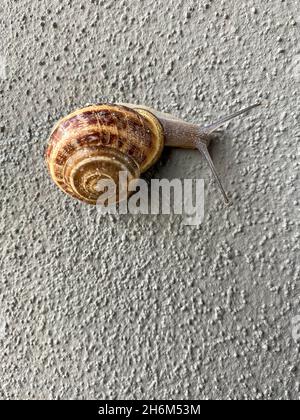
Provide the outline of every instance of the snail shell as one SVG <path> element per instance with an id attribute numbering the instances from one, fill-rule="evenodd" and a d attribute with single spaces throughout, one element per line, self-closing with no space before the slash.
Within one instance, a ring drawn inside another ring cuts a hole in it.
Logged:
<path id="1" fill-rule="evenodd" d="M 104 179 L 114 181 L 117 189 L 116 193 L 117 201 L 125 200 L 128 196 L 128 191 L 119 187 L 119 174 L 121 170 L 127 172 L 129 181 L 136 179 L 159 159 L 164 146 L 164 138 L 163 129 L 158 119 L 148 110 L 131 108 L 121 105 L 102 104 L 89 106 L 78 110 L 59 121 L 51 132 L 46 153 L 46 158 L 48 169 L 53 180 L 60 189 L 73 197 L 90 204 L 96 204 L 99 196 L 98 182 Z"/>

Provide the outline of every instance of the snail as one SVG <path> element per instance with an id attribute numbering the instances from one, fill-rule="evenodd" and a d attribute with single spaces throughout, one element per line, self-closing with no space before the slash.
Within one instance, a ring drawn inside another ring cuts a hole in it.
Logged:
<path id="1" fill-rule="evenodd" d="M 46 152 L 46 161 L 50 175 L 57 186 L 67 194 L 84 202 L 96 205 L 100 193 L 97 185 L 100 180 L 113 180 L 115 185 L 119 185 L 119 175 L 121 171 L 125 171 L 129 181 L 137 179 L 159 160 L 164 146 L 198 149 L 206 160 L 226 204 L 230 204 L 208 150 L 208 146 L 216 130 L 225 123 L 259 105 L 255 104 L 223 118 L 212 124 L 205 126 L 189 123 L 169 115 L 144 106 L 137 106 L 130 104 L 96 104 L 79 109 L 59 121 L 52 130 Z M 118 191 L 116 198 L 117 202 L 127 198 L 129 194 L 126 186 L 126 191 Z"/>

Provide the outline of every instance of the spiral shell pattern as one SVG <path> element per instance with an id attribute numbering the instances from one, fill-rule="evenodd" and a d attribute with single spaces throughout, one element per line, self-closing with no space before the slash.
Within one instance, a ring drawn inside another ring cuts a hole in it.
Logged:
<path id="1" fill-rule="evenodd" d="M 90 204 L 96 204 L 99 196 L 98 182 L 104 179 L 114 180 L 117 190 L 117 202 L 127 198 L 128 192 L 119 187 L 119 175 L 120 171 L 128 173 L 128 181 L 136 179 L 159 159 L 164 145 L 164 138 L 162 126 L 154 115 L 144 110 L 135 110 L 122 105 L 106 104 L 99 104 L 86 107 L 76 111 L 59 121 L 55 126 L 50 136 L 46 153 L 46 161 L 52 179 L 61 190 L 75 198 Z"/>

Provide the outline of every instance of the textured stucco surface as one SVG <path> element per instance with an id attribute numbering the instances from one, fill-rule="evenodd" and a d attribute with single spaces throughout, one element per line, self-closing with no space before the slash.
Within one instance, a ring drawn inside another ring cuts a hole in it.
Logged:
<path id="1" fill-rule="evenodd" d="M 299 398 L 299 346 L 292 336 L 292 321 L 300 311 L 297 283 L 299 279 L 299 149 L 300 17 L 298 1 L 221 0 L 65 1 L 10 0 L 0 2 L 1 109 L 0 134 L 1 218 L 0 223 L 0 398 L 34 398 L 104 398 Z M 155 176 L 204 178 L 206 187 L 205 220 L 201 228 L 185 227 L 177 216 L 126 216 L 100 218 L 95 209 L 71 200 L 56 189 L 45 171 L 43 153 L 49 131 L 56 119 L 83 104 L 104 100 L 145 103 L 195 122 L 207 122 L 259 99 L 264 105 L 246 117 L 230 123 L 224 135 L 213 144 L 212 155 L 226 187 L 234 201 L 234 206 L 225 209 L 207 167 L 196 151 L 170 150 L 155 170 Z"/>

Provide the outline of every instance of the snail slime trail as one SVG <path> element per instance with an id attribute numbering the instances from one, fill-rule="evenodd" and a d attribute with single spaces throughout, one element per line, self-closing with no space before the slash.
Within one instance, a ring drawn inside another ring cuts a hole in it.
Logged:
<path id="1" fill-rule="evenodd" d="M 216 183 L 224 199 L 225 205 L 230 203 L 208 150 L 208 146 L 213 137 L 212 135 L 221 125 L 259 105 L 259 103 L 241 110 L 207 126 L 189 123 L 169 115 L 144 106 L 128 104 L 98 104 L 79 109 L 59 121 L 51 132 L 46 153 L 46 162 L 51 177 L 56 185 L 65 193 L 85 203 L 96 205 L 99 195 L 97 188 L 98 183 L 103 180 L 110 180 L 119 186 L 119 176 L 120 172 L 126 172 L 130 181 L 136 180 L 158 161 L 165 146 L 170 147 L 198 149 L 210 168 Z M 130 196 L 130 191 L 121 190 L 122 194 L 116 194 L 116 200 L 120 201 Z"/>

